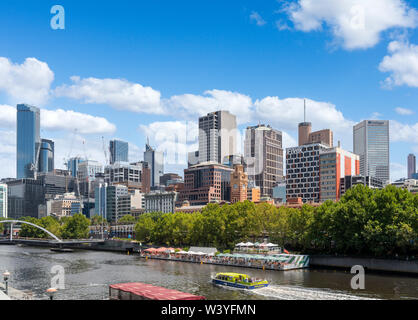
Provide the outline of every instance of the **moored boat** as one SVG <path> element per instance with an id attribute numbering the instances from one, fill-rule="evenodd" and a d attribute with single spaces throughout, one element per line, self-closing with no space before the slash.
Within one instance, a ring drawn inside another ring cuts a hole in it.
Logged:
<path id="1" fill-rule="evenodd" d="M 265 287 L 269 284 L 267 280 L 252 278 L 246 274 L 232 273 L 219 273 L 214 277 L 212 277 L 212 281 L 214 284 L 232 287 L 243 289 L 255 289 Z"/>

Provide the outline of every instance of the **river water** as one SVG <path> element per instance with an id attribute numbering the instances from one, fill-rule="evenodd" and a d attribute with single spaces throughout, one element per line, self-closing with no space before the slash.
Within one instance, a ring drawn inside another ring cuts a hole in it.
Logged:
<path id="1" fill-rule="evenodd" d="M 142 282 L 203 296 L 212 300 L 293 299 L 327 300 L 346 299 L 418 299 L 418 277 L 414 277 L 374 274 L 366 274 L 365 290 L 352 290 L 350 284 L 352 276 L 349 272 L 329 270 L 321 270 L 265 271 L 254 269 L 185 263 L 143 259 L 136 255 L 93 251 L 76 251 L 72 253 L 55 253 L 47 249 L 13 246 L 0 246 L 0 272 L 7 270 L 11 273 L 10 286 L 20 290 L 30 290 L 33 294 L 34 299 L 47 299 L 45 292 L 51 285 L 51 268 L 58 265 L 65 269 L 65 289 L 57 292 L 56 299 L 76 300 L 81 299 L 99 300 L 108 299 L 108 285 L 125 282 Z M 212 285 L 209 277 L 217 272 L 235 272 L 246 273 L 256 277 L 267 279 L 270 283 L 269 287 L 249 292 L 236 289 L 228 289 Z"/>

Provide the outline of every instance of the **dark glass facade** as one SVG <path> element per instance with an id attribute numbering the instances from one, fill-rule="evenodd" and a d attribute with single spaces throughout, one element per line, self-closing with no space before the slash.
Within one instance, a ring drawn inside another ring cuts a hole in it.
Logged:
<path id="1" fill-rule="evenodd" d="M 52 172 L 54 169 L 54 143 L 52 140 L 42 139 L 41 142 L 41 146 L 39 158 L 39 172 L 43 173 Z"/>
<path id="2" fill-rule="evenodd" d="M 36 164 L 36 158 L 38 155 L 41 142 L 40 135 L 40 111 L 38 108 L 24 104 L 19 104 L 17 107 L 17 179 L 30 178 L 34 178 L 34 173 L 31 169 L 32 165 Z"/>
<path id="3" fill-rule="evenodd" d="M 123 141 L 117 140 L 114 140 L 110 141 L 110 155 L 111 153 L 110 163 L 113 164 L 116 162 L 126 162 L 130 161 L 128 159 L 129 147 L 128 143 Z"/>

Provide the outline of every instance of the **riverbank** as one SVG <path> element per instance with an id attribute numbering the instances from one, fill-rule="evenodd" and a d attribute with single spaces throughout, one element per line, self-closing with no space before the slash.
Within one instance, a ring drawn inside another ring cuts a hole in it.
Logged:
<path id="1" fill-rule="evenodd" d="M 355 265 L 361 265 L 367 270 L 380 272 L 404 274 L 418 276 L 418 260 L 407 261 L 405 260 L 388 259 L 357 257 L 334 256 L 326 255 L 310 255 L 310 266 L 317 268 L 329 268 L 336 269 L 334 268 L 350 270 Z"/>

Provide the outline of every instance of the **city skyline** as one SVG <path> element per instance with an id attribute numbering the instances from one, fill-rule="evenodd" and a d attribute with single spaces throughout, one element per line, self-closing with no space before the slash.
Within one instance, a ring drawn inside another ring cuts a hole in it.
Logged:
<path id="1" fill-rule="evenodd" d="M 390 31 L 402 32 L 405 28 L 386 27 L 374 38 L 365 32 L 359 34 L 365 43 L 354 43 L 326 32 L 304 32 L 292 14 L 273 14 L 281 6 L 276 2 L 257 4 L 244 1 L 240 4 L 224 4 L 219 2 L 178 5 L 185 9 L 180 17 L 187 28 L 176 26 L 173 18 L 153 4 L 133 4 L 132 12 L 139 16 L 131 29 L 124 22 L 132 13 L 111 10 L 104 4 L 102 20 L 82 14 L 98 4 L 62 1 L 68 16 L 66 30 L 53 31 L 49 25 L 49 6 L 16 1 L 0 4 L 1 35 L 9 40 L 0 52 L 1 78 L 11 80 L 7 83 L 0 81 L 0 143 L 5 146 L 0 152 L 0 178 L 14 177 L 16 140 L 15 121 L 15 105 L 23 102 L 41 108 L 41 135 L 55 141 L 55 168 L 64 168 L 64 158 L 84 155 L 84 147 L 89 157 L 105 164 L 101 136 L 107 140 L 118 139 L 129 142 L 129 160 L 142 161 L 146 136 L 151 138 L 151 145 L 168 152 L 178 145 L 182 164 L 166 166 L 166 171 L 180 173 L 187 167 L 187 153 L 198 149 L 197 118 L 215 110 L 227 110 L 237 115 L 238 128 L 242 134 L 247 126 L 261 122 L 283 132 L 283 148 L 297 146 L 297 124 L 303 120 L 303 99 L 307 99 L 307 121 L 312 122 L 314 131 L 329 128 L 334 131 L 334 142 L 341 140 L 343 149 L 352 151 L 352 126 L 362 120 L 375 118 L 391 120 L 391 180 L 407 177 L 405 159 L 409 153 L 418 153 L 416 102 L 417 95 L 414 83 L 402 82 L 403 74 L 393 65 L 405 54 L 415 52 L 416 24 L 411 22 L 408 33 L 402 36 L 390 35 Z M 401 15 L 408 16 L 416 13 L 417 3 L 411 0 L 408 7 L 402 8 Z M 177 145 L 168 139 L 173 131 L 184 137 Z M 332 30 L 331 18 L 316 18 L 323 22 L 325 30 Z M 229 21 L 236 23 L 223 37 L 220 32 Z M 123 41 L 117 37 L 121 32 L 132 37 L 134 43 Z M 219 21 L 219 26 L 208 23 L 210 15 L 215 15 Z M 92 42 L 88 52 L 80 49 L 86 41 Z M 161 25 L 152 20 L 162 16 L 166 19 Z M 306 8 L 300 7 L 300 14 L 312 15 Z M 391 91 L 382 87 L 393 79 Z M 16 11 L 13 20 L 6 13 L 11 10 Z M 116 49 L 102 50 L 111 42 Z M 175 45 L 172 40 L 179 38 L 186 39 Z M 44 50 L 53 45 L 61 50 Z M 173 4 L 166 3 L 167 13 Z M 18 41 L 29 37 L 34 41 Z M 191 45 L 185 51 L 185 41 Z M 172 31 L 167 25 L 175 25 Z M 242 146 L 237 146 L 241 154 Z"/>

